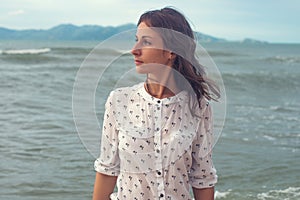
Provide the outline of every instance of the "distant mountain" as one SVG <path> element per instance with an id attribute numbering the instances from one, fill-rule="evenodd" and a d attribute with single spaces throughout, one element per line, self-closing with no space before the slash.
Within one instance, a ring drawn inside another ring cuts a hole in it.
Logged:
<path id="1" fill-rule="evenodd" d="M 241 41 L 241 43 L 254 44 L 266 44 L 269 42 L 254 39 L 249 38 L 245 38 L 245 39 Z"/>
<path id="2" fill-rule="evenodd" d="M 92 25 L 76 26 L 72 24 L 62 24 L 47 30 L 38 30 L 34 29 L 20 30 L 14 30 L 0 27 L 0 39 L 5 40 L 100 40 L 104 40 L 115 34 L 128 30 L 137 28 L 135 24 L 126 24 L 119 26 L 109 26 L 103 27 L 105 26 Z M 226 40 L 207 35 L 197 32 L 196 31 L 196 36 L 199 42 L 222 42 L 226 41 Z M 133 36 L 124 35 L 125 38 Z"/>
<path id="3" fill-rule="evenodd" d="M 103 26 L 91 25 L 77 26 L 70 24 L 62 24 L 47 30 L 36 30 L 32 29 L 24 30 L 13 30 L 4 28 L 0 28 L 0 39 L 23 40 L 37 40 L 35 39 L 42 40 L 103 40 L 117 33 L 127 30 L 134 29 L 136 26 L 133 24 L 127 24 L 115 27 L 110 26 L 104 27 Z"/>
<path id="4" fill-rule="evenodd" d="M 197 32 L 195 32 L 195 37 L 196 37 L 198 41 L 203 42 L 226 42 L 227 40 L 215 37 L 201 33 Z"/>

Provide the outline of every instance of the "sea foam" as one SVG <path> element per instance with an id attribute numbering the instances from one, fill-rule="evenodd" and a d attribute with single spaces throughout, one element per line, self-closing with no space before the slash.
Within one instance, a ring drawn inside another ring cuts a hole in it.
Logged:
<path id="1" fill-rule="evenodd" d="M 229 190 L 225 192 L 221 192 L 217 191 L 215 193 L 215 199 L 221 199 L 225 198 L 229 195 L 232 190 L 230 188 Z"/>
<path id="2" fill-rule="evenodd" d="M 300 198 L 300 187 L 290 187 L 285 189 L 279 190 L 271 190 L 267 192 L 258 194 L 257 197 L 260 200 L 279 199 L 277 200 L 282 199 L 295 200 Z"/>
<path id="3" fill-rule="evenodd" d="M 27 49 L 5 50 L 0 50 L 0 54 L 7 55 L 16 55 L 33 54 L 41 54 L 50 52 L 52 50 L 49 48 L 43 48 L 39 49 Z"/>

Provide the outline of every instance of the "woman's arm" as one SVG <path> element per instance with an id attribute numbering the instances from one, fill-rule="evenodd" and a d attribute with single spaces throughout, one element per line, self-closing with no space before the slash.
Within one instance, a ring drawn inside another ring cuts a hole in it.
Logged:
<path id="1" fill-rule="evenodd" d="M 197 200 L 214 200 L 214 187 L 206 188 L 198 189 L 193 187 L 194 199 Z"/>
<path id="2" fill-rule="evenodd" d="M 93 198 L 93 200 L 110 200 L 110 194 L 113 193 L 114 188 L 116 183 L 117 177 L 118 176 L 110 176 L 97 172 L 96 175 L 94 187 Z"/>

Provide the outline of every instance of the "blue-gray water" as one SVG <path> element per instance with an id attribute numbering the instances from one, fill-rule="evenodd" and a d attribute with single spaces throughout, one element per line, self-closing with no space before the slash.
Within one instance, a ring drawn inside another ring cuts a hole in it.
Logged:
<path id="1" fill-rule="evenodd" d="M 72 115 L 72 93 L 75 76 L 81 64 L 92 48 L 96 46 L 97 42 L 56 42 L 16 41 L 0 41 L 0 125 L 1 129 L 0 146 L 0 193 L 1 199 L 21 200 L 42 199 L 55 199 L 74 200 L 91 199 L 94 179 L 93 163 L 94 159 L 83 146 L 77 134 Z M 300 45 L 292 44 L 252 44 L 230 43 L 208 43 L 203 45 L 214 60 L 222 74 L 227 94 L 227 115 L 224 130 L 214 150 L 214 163 L 218 171 L 219 181 L 216 187 L 217 199 L 262 199 L 271 200 L 288 199 L 293 200 L 300 199 L 300 158 Z M 129 55 L 124 57 L 126 67 L 132 67 Z M 25 52 L 7 51 L 21 49 L 34 54 L 21 54 Z M 114 72 L 109 72 L 108 76 L 114 77 Z M 103 108 L 99 108 L 99 115 L 102 115 Z M 42 49 L 40 54 L 34 51 Z M 105 53 L 109 55 L 108 49 Z"/>

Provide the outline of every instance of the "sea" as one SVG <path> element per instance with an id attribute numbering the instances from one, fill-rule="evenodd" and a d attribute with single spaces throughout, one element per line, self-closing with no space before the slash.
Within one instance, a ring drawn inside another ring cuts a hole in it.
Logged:
<path id="1" fill-rule="evenodd" d="M 90 144 L 100 139 L 101 131 L 95 133 L 95 138 L 85 139 L 74 116 L 74 87 L 80 70 L 88 59 L 95 72 L 89 74 L 100 76 L 96 82 L 97 86 L 87 84 L 86 88 L 94 89 L 94 107 L 100 131 L 105 101 L 110 90 L 114 88 L 120 79 L 130 85 L 138 82 L 144 79 L 132 73 L 124 79 L 125 72 L 134 72 L 134 63 L 127 47 L 123 46 L 120 42 L 118 50 L 107 46 L 97 49 L 97 59 L 89 56 L 101 42 L 95 41 L 23 41 L 1 40 L 0 45 L 0 167 L 0 199 L 6 200 L 59 200 L 87 200 L 92 198 L 95 173 L 93 165 L 96 155 Z M 223 200 L 300 200 L 300 44 L 243 43 L 238 42 L 201 43 L 208 53 L 220 72 L 226 93 L 226 113 L 222 130 L 214 147 L 213 159 L 218 175 L 218 182 L 215 188 L 215 199 Z M 114 64 L 117 68 L 106 68 L 99 74 L 99 64 L 101 60 L 109 66 Z M 89 130 L 89 125 L 82 129 Z M 90 79 L 88 74 L 85 78 Z"/>

